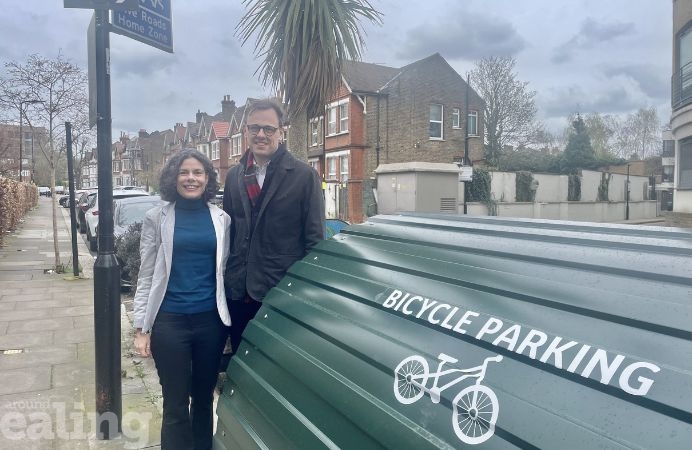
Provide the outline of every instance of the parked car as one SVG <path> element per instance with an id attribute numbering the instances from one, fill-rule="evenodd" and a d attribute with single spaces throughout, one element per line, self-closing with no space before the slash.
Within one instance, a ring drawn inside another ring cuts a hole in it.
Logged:
<path id="1" fill-rule="evenodd" d="M 82 234 L 86 233 L 86 221 L 85 214 L 88 209 L 93 205 L 92 201 L 95 198 L 97 191 L 88 190 L 82 193 L 76 201 L 77 205 L 76 213 L 77 217 L 77 227 L 78 231 Z"/>
<path id="2" fill-rule="evenodd" d="M 39 195 L 44 196 L 50 197 L 51 195 L 51 189 L 48 187 L 44 186 L 40 186 L 38 187 L 39 191 Z"/>
<path id="3" fill-rule="evenodd" d="M 125 186 L 118 186 L 114 187 L 114 189 L 119 190 L 135 190 L 144 191 L 145 189 L 144 187 L 140 186 L 127 185 Z"/>
<path id="4" fill-rule="evenodd" d="M 59 197 L 59 201 L 58 199 L 59 204 L 65 208 L 69 208 L 70 207 L 69 194 L 67 194 Z M 83 192 L 86 192 L 86 190 L 81 189 L 75 191 L 75 200 L 79 200 L 80 197 Z"/>
<path id="5" fill-rule="evenodd" d="M 127 232 L 131 225 L 143 222 L 146 212 L 155 207 L 165 203 L 157 194 L 150 196 L 145 196 L 125 198 L 116 201 L 114 209 L 114 228 L 113 232 L 115 240 L 115 250 L 117 256 L 118 254 L 118 248 L 119 238 Z M 121 287 L 126 288 L 131 287 L 131 278 L 124 260 L 123 262 L 118 255 L 118 261 L 121 268 Z"/>
<path id="6" fill-rule="evenodd" d="M 223 206 L 223 189 L 219 189 L 215 197 L 210 200 L 211 203 L 217 205 L 217 206 L 222 208 Z"/>
<path id="7" fill-rule="evenodd" d="M 97 251 L 97 232 L 99 208 L 98 205 L 98 192 L 94 197 L 89 207 L 85 213 L 85 220 L 86 224 L 85 228 L 90 251 Z M 144 196 L 150 197 L 147 192 L 136 190 L 113 190 L 112 194 L 114 202 L 116 202 L 120 199 L 131 197 Z"/>

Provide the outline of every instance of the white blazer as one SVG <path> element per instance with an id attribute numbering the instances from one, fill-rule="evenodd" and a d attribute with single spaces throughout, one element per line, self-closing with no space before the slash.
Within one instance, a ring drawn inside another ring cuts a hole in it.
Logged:
<path id="1" fill-rule="evenodd" d="M 171 202 L 148 211 L 142 225 L 140 248 L 141 261 L 138 281 L 134 299 L 134 328 L 140 328 L 145 333 L 150 331 L 165 295 L 171 270 L 175 221 L 175 203 Z M 231 218 L 222 210 L 214 205 L 208 204 L 216 236 L 216 299 L 217 307 L 221 320 L 225 325 L 230 326 L 231 322 L 225 295 L 224 282 L 224 272 L 229 253 L 229 245 Z"/>

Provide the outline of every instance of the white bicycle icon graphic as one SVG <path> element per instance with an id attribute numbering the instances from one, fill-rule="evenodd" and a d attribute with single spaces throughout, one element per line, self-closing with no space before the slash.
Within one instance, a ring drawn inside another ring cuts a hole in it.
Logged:
<path id="1" fill-rule="evenodd" d="M 458 369 L 454 368 L 443 370 L 443 365 L 457 363 L 458 359 L 441 352 L 438 357 L 440 361 L 436 372 L 431 373 L 426 359 L 418 355 L 413 355 L 400 362 L 395 369 L 394 386 L 394 395 L 401 404 L 411 404 L 422 398 L 425 392 L 428 392 L 433 403 L 439 403 L 441 392 L 467 378 L 478 378 L 473 385 L 461 390 L 453 399 L 453 411 L 452 424 L 457 437 L 464 442 L 470 444 L 479 444 L 493 436 L 499 411 L 499 405 L 496 394 L 489 388 L 481 384 L 484 378 L 489 362 L 499 362 L 504 358 L 500 355 L 486 358 L 480 366 L 466 369 Z M 459 374 L 447 384 L 439 385 L 440 377 L 452 374 Z M 430 389 L 426 386 L 432 377 L 433 381 Z"/>

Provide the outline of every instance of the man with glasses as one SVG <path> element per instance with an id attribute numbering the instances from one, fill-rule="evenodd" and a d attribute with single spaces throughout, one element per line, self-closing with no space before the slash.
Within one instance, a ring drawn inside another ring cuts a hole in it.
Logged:
<path id="1" fill-rule="evenodd" d="M 229 171 L 226 177 L 223 200 L 223 208 L 231 217 L 230 253 L 225 276 L 226 291 L 232 322 L 230 334 L 233 354 L 237 351 L 243 330 L 259 309 L 267 292 L 278 283 L 293 263 L 301 259 L 324 237 L 325 229 L 324 204 L 319 176 L 315 170 L 289 153 L 284 142 L 284 131 L 282 127 L 283 113 L 281 105 L 273 100 L 261 100 L 249 104 L 247 111 L 247 137 L 249 148 L 238 164 Z"/>

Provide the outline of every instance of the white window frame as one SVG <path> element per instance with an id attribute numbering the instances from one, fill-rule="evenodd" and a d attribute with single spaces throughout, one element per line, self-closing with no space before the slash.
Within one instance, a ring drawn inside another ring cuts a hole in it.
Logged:
<path id="1" fill-rule="evenodd" d="M 218 160 L 220 157 L 220 144 L 218 140 L 216 140 L 211 143 L 211 160 Z"/>
<path id="2" fill-rule="evenodd" d="M 326 179 L 331 180 L 336 180 L 337 171 L 336 170 L 338 156 L 329 156 L 324 159 L 326 159 L 326 163 L 327 169 Z"/>
<path id="3" fill-rule="evenodd" d="M 453 108 L 452 111 L 452 127 L 453 129 L 457 129 L 461 128 L 460 125 L 460 119 L 461 113 L 459 108 Z"/>
<path id="4" fill-rule="evenodd" d="M 478 136 L 478 111 L 470 110 L 468 113 L 467 118 L 468 136 Z"/>
<path id="5" fill-rule="evenodd" d="M 429 104 L 429 140 L 444 140 L 444 129 L 443 125 L 444 113 L 444 105 L 440 104 Z M 440 131 L 439 136 L 433 136 L 431 132 L 432 124 L 439 124 Z M 440 115 L 440 119 L 433 119 L 433 107 L 439 107 Z"/>
<path id="6" fill-rule="evenodd" d="M 337 135 L 337 112 L 336 105 L 332 104 L 327 107 L 327 115 L 328 119 L 327 136 Z"/>
<path id="7" fill-rule="evenodd" d="M 320 143 L 319 134 L 320 128 L 320 124 L 321 122 L 319 118 L 315 119 L 311 119 L 311 146 L 318 146 Z"/>
<path id="8" fill-rule="evenodd" d="M 232 145 L 232 149 L 231 156 L 238 156 L 242 154 L 242 133 L 238 133 L 233 135 L 231 139 Z"/>
<path id="9" fill-rule="evenodd" d="M 349 177 L 349 154 L 339 155 L 339 179 L 342 183 L 348 181 Z"/>
<path id="10" fill-rule="evenodd" d="M 339 102 L 338 108 L 339 116 L 339 133 L 348 133 L 349 129 L 349 101 L 342 102 Z"/>

